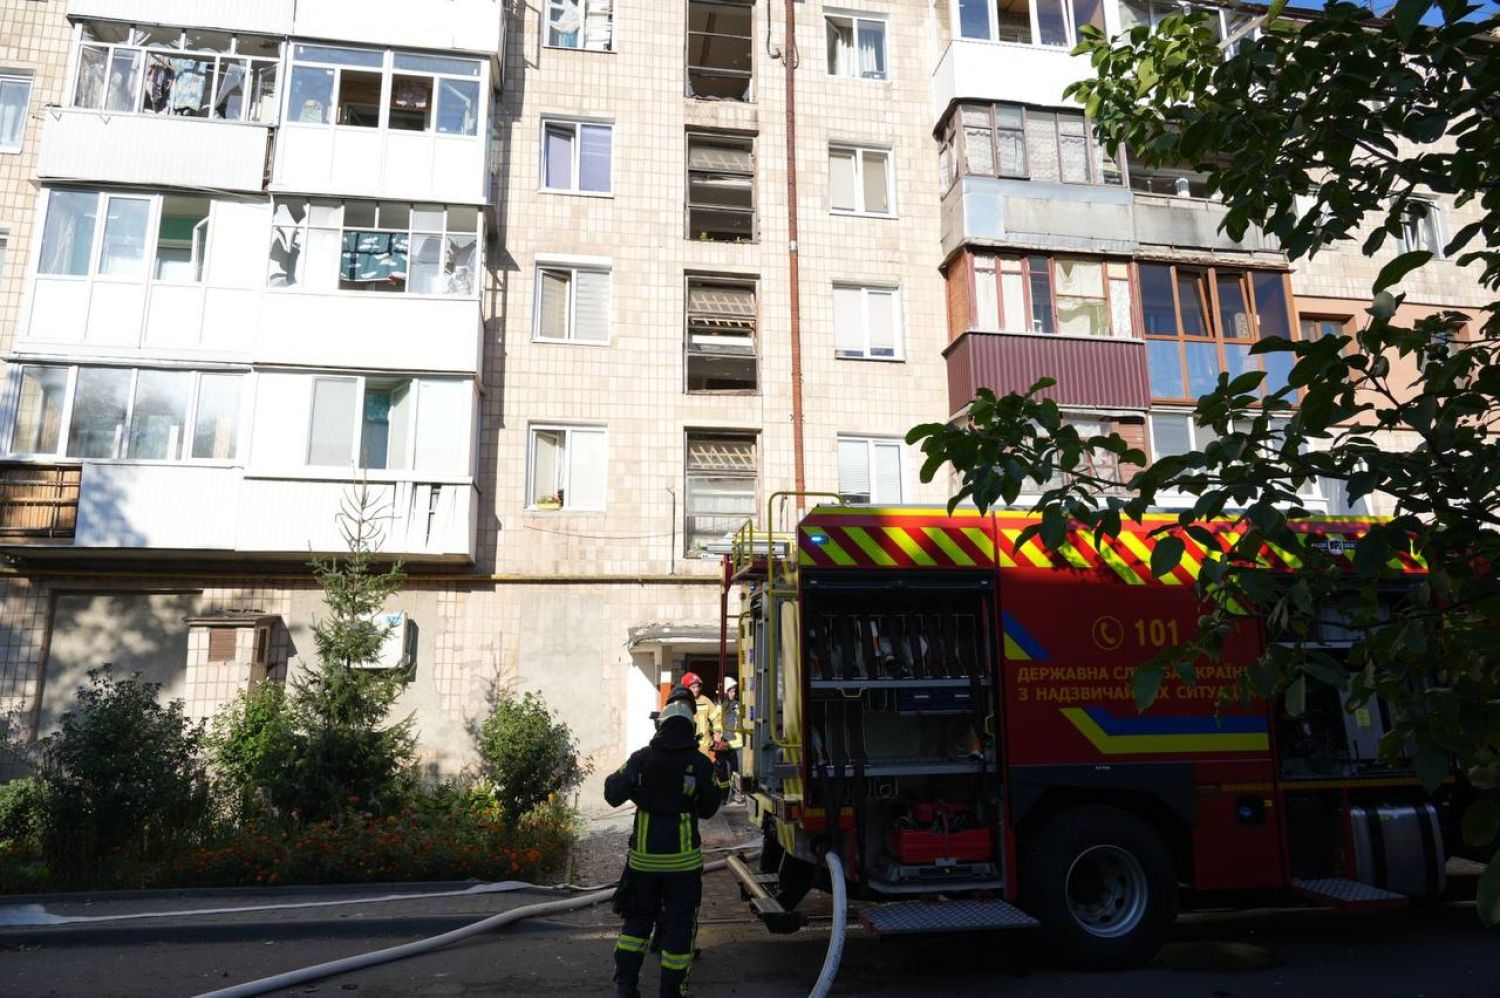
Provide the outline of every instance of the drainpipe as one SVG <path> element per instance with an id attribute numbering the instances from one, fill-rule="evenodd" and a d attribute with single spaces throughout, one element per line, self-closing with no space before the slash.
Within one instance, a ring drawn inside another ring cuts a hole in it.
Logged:
<path id="1" fill-rule="evenodd" d="M 800 277 L 799 273 L 795 79 L 794 74 L 799 60 L 795 40 L 795 0 L 785 0 L 785 38 L 781 56 L 785 68 L 786 192 L 788 223 L 789 308 L 791 348 L 792 415 L 795 485 L 798 513 L 806 509 L 802 495 L 806 490 L 804 450 L 803 379 L 800 327 Z"/>

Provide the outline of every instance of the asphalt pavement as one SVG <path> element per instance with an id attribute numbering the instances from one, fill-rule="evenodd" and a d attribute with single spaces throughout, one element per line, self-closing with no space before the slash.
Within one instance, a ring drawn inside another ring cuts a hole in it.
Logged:
<path id="1" fill-rule="evenodd" d="M 1180 918 L 1172 941 L 1152 965 L 1132 972 L 1103 975 L 1077 972 L 1050 960 L 1029 932 L 930 938 L 879 941 L 852 927 L 834 994 L 1008 998 L 1234 998 L 1281 996 L 1324 998 L 1500 998 L 1500 936 L 1479 927 L 1471 904 L 1450 904 L 1375 915 L 1306 908 L 1194 914 Z M 454 889 L 454 884 L 421 887 L 110 897 L 90 901 L 45 899 L 20 908 L 0 898 L 0 997 L 23 998 L 194 995 L 308 965 L 425 938 L 514 907 L 557 897 L 535 891 L 425 898 L 420 892 Z M 288 995 L 413 996 L 608 995 L 617 918 L 602 905 L 480 936 L 445 950 L 279 992 Z M 816 977 L 829 941 L 829 905 L 816 895 L 807 908 L 813 923 L 797 935 L 772 937 L 751 917 L 730 875 L 709 874 L 700 921 L 702 956 L 692 975 L 695 995 L 743 997 L 806 995 Z M 354 900 L 354 904 L 196 915 L 185 912 L 212 908 Z M 168 913 L 163 917 L 44 925 L 44 918 L 145 913 Z M 642 982 L 644 994 L 654 994 L 656 971 L 652 959 Z M 737 829 L 718 829 L 717 843 L 736 839 Z M 402 899 L 372 904 L 371 897 L 400 892 Z M 593 862 L 608 869 L 611 855 Z"/>

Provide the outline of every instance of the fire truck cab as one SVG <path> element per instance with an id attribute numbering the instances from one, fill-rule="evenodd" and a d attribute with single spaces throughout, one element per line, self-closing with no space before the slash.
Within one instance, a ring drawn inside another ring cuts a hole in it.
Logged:
<path id="1" fill-rule="evenodd" d="M 760 873 L 739 867 L 754 908 L 774 931 L 797 927 L 796 905 L 826 881 L 824 854 L 837 852 L 862 922 L 879 935 L 1039 926 L 1049 946 L 1073 964 L 1107 969 L 1144 963 L 1162 946 L 1179 907 L 1294 894 L 1317 904 L 1387 908 L 1443 895 L 1454 809 L 1423 794 L 1412 771 L 1380 761 L 1376 748 L 1390 721 L 1377 702 L 1349 711 L 1336 689 L 1322 689 L 1297 719 L 1261 700 L 1245 708 L 1222 697 L 1272 636 L 1261 619 L 1246 616 L 1218 661 L 1199 662 L 1192 684 L 1170 675 L 1150 709 L 1137 711 L 1132 686 L 1138 667 L 1194 631 L 1200 608 L 1192 583 L 1208 551 L 1183 534 L 1187 552 L 1178 570 L 1159 580 L 1148 569 L 1159 522 L 1129 526 L 1113 541 L 1074 531 L 1060 553 L 1018 536 L 1030 520 L 1025 513 L 855 506 L 819 504 L 782 534 L 744 526 L 726 559 L 726 628 L 736 633 L 745 740 L 741 778 L 753 821 L 766 833 Z M 1329 518 L 1306 522 L 1309 543 L 1344 546 L 1366 529 L 1367 519 Z M 1349 636 L 1330 620 L 1322 638 L 1334 649 Z M 1295 554 L 1266 550 L 1267 563 L 1289 569 Z M 1401 574 L 1421 573 L 1418 562 L 1402 561 Z"/>

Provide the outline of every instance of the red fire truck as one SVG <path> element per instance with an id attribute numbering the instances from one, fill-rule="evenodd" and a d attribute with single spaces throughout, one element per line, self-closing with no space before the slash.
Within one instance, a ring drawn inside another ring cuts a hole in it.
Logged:
<path id="1" fill-rule="evenodd" d="M 856 506 L 819 504 L 783 535 L 743 527 L 726 559 L 726 629 L 737 633 L 746 744 L 741 770 L 752 818 L 766 835 L 760 873 L 737 868 L 756 911 L 775 932 L 801 924 L 796 907 L 813 888 L 826 887 L 825 855 L 836 852 L 864 924 L 880 935 L 1039 925 L 1049 945 L 1075 965 L 1122 968 L 1148 960 L 1164 941 L 1180 904 L 1263 903 L 1276 894 L 1341 907 L 1392 907 L 1443 895 L 1456 804 L 1423 794 L 1412 771 L 1380 760 L 1376 746 L 1391 721 L 1379 702 L 1353 708 L 1331 687 L 1309 694 L 1307 710 L 1294 719 L 1271 703 L 1226 706 L 1223 694 L 1273 635 L 1261 619 L 1246 616 L 1218 661 L 1198 663 L 1193 685 L 1171 676 L 1149 710 L 1137 711 L 1131 683 L 1138 667 L 1194 629 L 1200 609 L 1192 584 L 1209 551 L 1181 532 L 1188 553 L 1170 576 L 1153 578 L 1148 563 L 1164 517 L 1096 543 L 1090 531 L 1075 531 L 1059 553 L 1018 537 L 1030 519 L 1023 513 Z M 1306 541 L 1341 554 L 1366 529 L 1367 519 L 1327 518 L 1305 522 Z M 1318 637 L 1330 649 L 1348 645 L 1349 632 L 1329 619 Z M 1267 549 L 1265 563 L 1290 569 L 1296 553 Z M 1417 560 L 1402 558 L 1396 582 L 1425 570 Z M 1228 521 L 1208 528 L 1229 541 L 1236 526 Z M 772 513 L 796 500 L 780 495 Z"/>

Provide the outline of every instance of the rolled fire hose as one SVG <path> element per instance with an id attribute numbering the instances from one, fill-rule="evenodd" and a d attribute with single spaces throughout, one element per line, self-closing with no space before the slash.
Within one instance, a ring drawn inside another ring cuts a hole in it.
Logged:
<path id="1" fill-rule="evenodd" d="M 835 981 L 843 953 L 847 919 L 847 896 L 842 861 L 837 853 L 829 851 L 824 858 L 830 874 L 833 905 L 833 921 L 830 942 L 820 974 L 808 998 L 827 998 Z"/>

